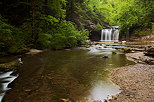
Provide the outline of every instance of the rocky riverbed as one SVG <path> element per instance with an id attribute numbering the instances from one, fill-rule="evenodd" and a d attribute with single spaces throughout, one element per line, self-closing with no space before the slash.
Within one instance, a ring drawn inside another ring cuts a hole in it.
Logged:
<path id="1" fill-rule="evenodd" d="M 120 86 L 122 92 L 116 96 L 110 101 L 115 102 L 154 102 L 154 69 L 154 65 L 149 65 L 145 62 L 154 59 L 151 57 L 144 56 L 143 52 L 138 52 L 140 53 L 130 53 L 126 54 L 126 55 L 128 59 L 136 62 L 138 64 L 125 67 L 114 69 L 111 72 L 111 78 L 113 82 Z"/>

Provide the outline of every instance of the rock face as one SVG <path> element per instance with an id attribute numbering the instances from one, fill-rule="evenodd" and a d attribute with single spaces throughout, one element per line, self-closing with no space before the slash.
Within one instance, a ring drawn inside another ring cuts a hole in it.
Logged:
<path id="1" fill-rule="evenodd" d="M 85 28 L 91 31 L 97 31 L 97 28 L 95 24 L 91 22 L 89 22 L 86 26 Z"/>
<path id="2" fill-rule="evenodd" d="M 144 54 L 148 56 L 154 56 L 154 46 L 149 46 L 146 48 L 146 52 Z"/>
<path id="3" fill-rule="evenodd" d="M 101 39 L 101 31 L 91 31 L 91 35 L 89 37 L 91 41 L 100 41 Z"/>

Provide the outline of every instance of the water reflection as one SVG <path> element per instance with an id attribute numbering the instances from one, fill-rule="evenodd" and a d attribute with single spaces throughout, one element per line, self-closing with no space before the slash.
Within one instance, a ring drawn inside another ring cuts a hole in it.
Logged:
<path id="1" fill-rule="evenodd" d="M 99 101 L 104 102 L 105 99 L 111 99 L 113 95 L 115 95 L 119 93 L 120 93 L 119 87 L 111 82 L 110 80 L 106 81 L 103 81 L 101 80 L 96 83 L 94 85 L 91 90 L 91 95 L 89 97 L 89 101 L 87 102 Z"/>
<path id="2" fill-rule="evenodd" d="M 69 51 L 62 52 L 62 51 L 57 52 L 53 52 L 47 54 L 48 56 L 52 53 L 52 57 L 48 57 L 47 57 L 46 61 L 48 61 L 48 63 L 46 67 L 46 71 L 55 77 L 52 80 L 52 84 L 56 93 L 54 94 L 56 94 L 54 99 L 60 99 L 61 97 L 75 101 L 79 101 L 92 102 L 98 100 L 102 101 L 108 97 L 109 98 L 113 95 L 114 95 L 120 92 L 119 87 L 113 84 L 108 78 L 108 71 L 105 70 L 108 68 L 113 68 L 123 66 L 128 64 L 132 64 L 131 62 L 127 61 L 124 54 L 116 54 L 108 53 L 108 50 L 104 55 L 103 51 L 100 50 L 101 54 L 96 52 L 92 54 L 85 50 L 73 50 Z M 107 54 L 108 58 L 105 59 L 101 57 Z M 61 82 L 56 83 L 56 80 L 60 80 Z M 48 71 L 52 69 L 52 73 Z"/>

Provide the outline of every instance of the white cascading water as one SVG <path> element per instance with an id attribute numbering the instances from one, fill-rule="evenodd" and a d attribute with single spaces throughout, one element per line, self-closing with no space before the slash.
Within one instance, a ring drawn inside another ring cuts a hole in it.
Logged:
<path id="1" fill-rule="evenodd" d="M 110 43 L 110 41 L 114 42 L 118 42 L 119 38 L 119 30 L 115 28 L 111 29 L 113 28 L 109 29 L 103 29 L 101 32 L 101 40 L 99 41 L 109 41 Z"/>
<path id="2" fill-rule="evenodd" d="M 10 75 L 15 71 L 10 71 L 8 72 L 7 72 L 0 74 L 0 102 L 2 102 L 4 96 L 6 92 L 7 91 L 11 89 L 11 88 L 8 87 L 9 84 L 15 80 L 18 76 L 19 75 L 13 76 L 15 75 Z"/>

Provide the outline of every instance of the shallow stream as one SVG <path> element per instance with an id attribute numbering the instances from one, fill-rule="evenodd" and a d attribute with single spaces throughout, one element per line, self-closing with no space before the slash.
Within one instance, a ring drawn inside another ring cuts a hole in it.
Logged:
<path id="1" fill-rule="evenodd" d="M 33 90 L 38 90 L 36 91 L 31 91 L 35 93 L 35 94 L 31 93 L 29 94 L 29 98 L 31 94 L 33 99 L 36 93 L 38 98 L 38 94 L 41 97 L 47 97 L 45 96 L 41 96 L 40 94 L 47 94 L 51 92 L 53 94 L 53 95 L 49 97 L 52 102 L 61 102 L 61 100 L 69 100 L 73 102 L 83 102 L 104 101 L 104 99 L 111 98 L 112 95 L 116 95 L 120 92 L 119 87 L 112 83 L 109 78 L 109 73 L 106 69 L 119 67 L 129 65 L 134 63 L 129 61 L 125 58 L 125 54 L 121 53 L 113 54 L 114 49 L 101 49 L 89 48 L 88 50 L 86 49 L 77 49 L 58 51 L 48 51 L 35 55 L 24 55 L 23 58 L 24 63 L 19 70 L 19 76 L 16 80 L 12 92 L 17 92 L 16 90 L 21 91 L 25 90 L 25 92 L 27 92 Z M 16 100 L 16 102 L 25 102 L 21 100 L 18 101 L 19 97 L 23 95 L 26 101 L 26 95 L 28 94 L 21 93 L 17 93 L 11 94 L 11 93 L 5 96 L 7 96 L 5 100 L 6 102 L 7 98 L 8 98 Z M 41 91 L 39 90 L 47 90 L 47 88 L 49 92 Z M 39 80 L 35 81 L 37 78 L 41 78 Z M 38 99 L 38 101 L 36 102 L 42 102 L 42 101 Z M 0 75 L 0 79 L 4 78 Z M 37 100 L 35 96 L 35 101 L 31 101 L 34 102 Z M 45 101 L 43 102 L 49 102 L 47 101 L 43 100 Z M 14 96 L 9 96 L 9 95 L 13 95 Z M 108 57 L 103 57 L 106 56 Z M 1 90 L 2 92 L 2 87 Z M 28 102 L 28 98 L 27 101 Z"/>

